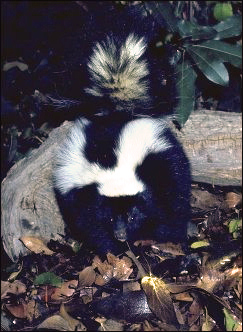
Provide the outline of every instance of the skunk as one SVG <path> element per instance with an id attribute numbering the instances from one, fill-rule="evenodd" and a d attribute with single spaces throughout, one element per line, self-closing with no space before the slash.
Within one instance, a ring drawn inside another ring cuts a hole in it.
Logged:
<path id="1" fill-rule="evenodd" d="M 189 162 L 181 146 L 169 129 L 167 117 L 153 116 L 156 107 L 152 91 L 150 63 L 147 54 L 147 40 L 131 32 L 124 38 L 109 35 L 102 41 L 96 43 L 88 60 L 89 85 L 85 87 L 85 93 L 96 102 L 95 110 L 91 107 L 93 113 L 86 117 L 80 117 L 74 122 L 65 140 L 61 142 L 55 160 L 53 176 L 57 200 L 64 219 L 73 237 L 82 240 L 98 254 L 105 254 L 109 252 L 117 254 L 126 249 L 126 240 L 132 242 L 139 239 L 152 239 L 164 242 L 182 242 L 186 240 L 187 223 L 190 219 L 190 197 L 191 179 Z M 83 114 L 88 114 L 89 110 L 85 109 Z"/>

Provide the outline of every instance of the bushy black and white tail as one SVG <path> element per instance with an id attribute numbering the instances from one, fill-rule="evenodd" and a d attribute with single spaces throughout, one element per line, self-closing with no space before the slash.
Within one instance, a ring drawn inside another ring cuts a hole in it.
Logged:
<path id="1" fill-rule="evenodd" d="M 117 110 L 124 110 L 125 107 L 128 111 L 138 106 L 143 106 L 148 105 L 150 101 L 149 92 L 149 84 L 148 80 L 149 72 L 148 64 L 145 58 L 146 46 L 146 42 L 144 38 L 139 37 L 132 33 L 128 35 L 123 44 L 117 43 L 113 37 L 107 37 L 105 41 L 96 43 L 93 49 L 93 52 L 88 62 L 88 72 L 89 70 L 91 85 L 85 89 L 86 93 L 90 94 L 97 97 L 108 97 Z"/>

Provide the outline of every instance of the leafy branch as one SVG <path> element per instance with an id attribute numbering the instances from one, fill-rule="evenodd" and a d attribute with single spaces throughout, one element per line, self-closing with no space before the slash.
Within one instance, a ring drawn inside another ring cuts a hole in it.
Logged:
<path id="1" fill-rule="evenodd" d="M 179 102 L 176 109 L 177 119 L 182 126 L 185 123 L 194 107 L 195 97 L 195 82 L 199 71 L 210 81 L 216 84 L 223 86 L 229 85 L 229 73 L 224 63 L 228 63 L 240 69 L 242 65 L 242 47 L 233 40 L 236 36 L 240 36 L 242 31 L 242 15 L 233 15 L 231 4 L 229 2 L 226 7 L 225 4 L 217 3 L 214 9 L 214 14 L 217 19 L 224 18 L 224 20 L 213 26 L 206 26 L 200 25 L 193 20 L 187 20 L 178 18 L 178 8 L 176 12 L 177 16 L 173 12 L 171 2 L 166 1 L 164 2 L 150 1 L 145 3 L 145 7 L 149 12 L 162 27 L 166 26 L 168 33 L 172 34 L 171 40 L 175 39 L 177 41 L 173 45 L 174 52 L 172 56 L 172 61 L 176 64 L 177 82 L 177 86 L 179 97 Z"/>

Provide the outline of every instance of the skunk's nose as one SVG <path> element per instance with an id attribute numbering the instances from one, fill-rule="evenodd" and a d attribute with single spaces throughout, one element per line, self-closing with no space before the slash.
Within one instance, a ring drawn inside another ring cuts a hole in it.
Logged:
<path id="1" fill-rule="evenodd" d="M 116 238 L 118 240 L 123 242 L 127 240 L 128 239 L 127 230 L 126 222 L 124 221 L 124 217 L 120 215 L 115 218 L 114 219 L 114 223 L 113 227 L 114 235 Z"/>

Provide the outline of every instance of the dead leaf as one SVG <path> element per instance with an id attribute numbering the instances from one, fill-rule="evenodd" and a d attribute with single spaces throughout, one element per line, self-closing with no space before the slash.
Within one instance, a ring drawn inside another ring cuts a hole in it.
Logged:
<path id="1" fill-rule="evenodd" d="M 142 327 L 142 331 L 160 331 L 160 330 L 159 328 L 155 328 L 152 324 L 151 326 L 151 323 L 146 320 L 144 321 L 146 322 L 144 322 Z"/>
<path id="2" fill-rule="evenodd" d="M 27 318 L 27 304 L 24 302 L 21 303 L 17 305 L 7 304 L 5 305 L 8 310 L 14 317 L 19 318 Z"/>
<path id="3" fill-rule="evenodd" d="M 202 331 L 212 331 L 215 326 L 215 323 L 208 314 L 207 309 L 206 307 L 205 309 L 205 321 L 202 325 Z"/>
<path id="4" fill-rule="evenodd" d="M 96 275 L 96 271 L 95 273 L 94 268 L 93 266 L 89 266 L 85 268 L 80 272 L 79 273 L 79 285 L 80 287 L 84 287 L 91 286 L 95 281 Z"/>
<path id="5" fill-rule="evenodd" d="M 219 207 L 222 203 L 223 199 L 224 198 L 219 195 L 216 195 L 209 192 L 207 190 L 197 189 L 194 188 L 192 191 L 191 196 L 191 204 L 192 208 L 194 208 L 202 210 L 207 210 L 210 208 Z"/>
<path id="6" fill-rule="evenodd" d="M 95 256 L 93 260 L 93 265 L 92 263 L 93 268 L 97 268 L 102 277 L 105 281 L 106 283 L 110 281 L 113 276 L 113 267 L 105 260 L 103 263 L 98 256 Z"/>
<path id="7" fill-rule="evenodd" d="M 61 317 L 63 317 L 68 323 L 71 329 L 71 331 L 84 331 L 88 330 L 86 328 L 81 321 L 78 320 L 73 318 L 74 317 L 70 316 L 66 310 L 65 306 L 63 303 L 60 308 L 60 313 Z"/>
<path id="8" fill-rule="evenodd" d="M 232 209 L 236 207 L 237 205 L 241 203 L 242 199 L 242 194 L 238 194 L 234 192 L 228 192 L 226 195 L 226 196 L 225 200 L 228 207 L 228 208 Z"/>
<path id="9" fill-rule="evenodd" d="M 130 259 L 126 257 L 126 259 L 121 258 L 121 259 L 111 254 L 107 254 L 107 259 L 109 264 L 110 263 L 113 267 L 113 278 L 114 278 L 118 280 L 128 280 L 129 277 L 133 271 L 134 270 L 130 268 L 132 265 L 132 263 Z"/>
<path id="10" fill-rule="evenodd" d="M 56 288 L 55 286 L 49 285 L 43 285 L 39 287 L 38 291 L 38 295 L 41 300 L 47 303 L 49 303 L 51 301 L 51 297 L 54 292 Z"/>
<path id="11" fill-rule="evenodd" d="M 107 260 L 110 265 L 115 266 L 117 261 L 120 259 L 114 255 L 110 253 L 108 253 L 107 256 Z"/>
<path id="12" fill-rule="evenodd" d="M 41 316 L 40 312 L 38 308 L 38 306 L 35 300 L 30 300 L 27 304 L 26 313 L 27 317 L 26 318 L 31 322 L 35 319 Z"/>
<path id="13" fill-rule="evenodd" d="M 96 259 L 96 256 L 93 261 L 92 267 L 96 268 L 96 266 L 103 280 L 107 283 L 112 279 L 113 275 L 113 269 L 112 265 L 111 265 L 105 260 L 103 263 L 100 259 Z M 100 277 L 96 276 L 96 281 L 100 282 L 99 283 L 99 284 L 103 282 Z"/>
<path id="14" fill-rule="evenodd" d="M 168 324 L 178 327 L 178 321 L 175 312 L 172 300 L 168 289 L 165 282 L 158 278 L 154 277 L 150 277 L 146 276 L 141 280 L 141 284 L 143 289 L 146 294 L 149 306 L 151 310 L 157 317 L 159 319 Z"/>
<path id="15" fill-rule="evenodd" d="M 48 331 L 48 330 L 65 331 L 73 331 L 69 325 L 69 324 L 64 318 L 59 315 L 54 315 L 50 317 L 49 317 L 40 324 L 38 325 L 38 329 L 42 329 Z"/>
<path id="16" fill-rule="evenodd" d="M 123 283 L 123 291 L 124 293 L 128 292 L 133 291 L 141 290 L 141 286 L 139 282 L 135 281 L 136 282 L 131 281 L 129 282 Z"/>
<path id="17" fill-rule="evenodd" d="M 117 257 L 110 253 L 107 254 L 107 258 L 108 259 L 103 262 L 96 256 L 93 261 L 93 265 L 92 263 L 93 269 L 97 267 L 99 272 L 106 283 L 110 281 L 112 277 L 118 280 L 128 280 L 129 277 L 133 271 L 132 267 L 131 269 L 132 264 L 131 260 L 127 257 L 121 258 L 121 259 Z M 98 281 L 99 285 L 103 284 L 102 278 L 96 277 L 96 285 Z"/>
<path id="18" fill-rule="evenodd" d="M 173 303 L 175 312 L 176 314 L 177 319 L 180 325 L 184 325 L 185 323 L 184 315 L 182 315 L 182 312 L 181 314 L 179 303 Z"/>
<path id="19" fill-rule="evenodd" d="M 176 244 L 169 242 L 165 242 L 167 243 L 159 243 L 152 245 L 153 252 L 157 253 L 160 251 L 164 252 L 162 253 L 170 254 L 174 256 L 179 256 L 183 255 L 184 256 L 185 254 L 182 248 L 181 244 Z"/>
<path id="20" fill-rule="evenodd" d="M 81 298 L 82 296 L 82 301 L 85 302 L 83 299 L 83 297 L 86 297 L 91 299 L 92 301 L 94 293 L 98 290 L 97 289 L 96 287 L 83 287 L 85 288 L 81 288 L 79 294 Z"/>
<path id="21" fill-rule="evenodd" d="M 23 265 L 23 261 L 19 267 L 19 270 L 11 273 L 11 274 L 8 279 L 9 282 L 10 280 L 10 282 L 15 280 L 16 278 L 22 270 Z"/>
<path id="22" fill-rule="evenodd" d="M 18 280 L 13 281 L 15 282 L 1 281 L 1 299 L 7 297 L 7 294 L 10 293 L 17 295 L 21 294 L 26 292 L 26 288 L 25 284 Z"/>
<path id="23" fill-rule="evenodd" d="M 220 272 L 215 269 L 209 269 L 205 267 L 202 271 L 202 274 L 200 279 L 197 284 L 198 287 L 206 290 L 209 292 L 213 292 L 214 289 L 224 281 L 225 277 L 224 273 Z"/>
<path id="24" fill-rule="evenodd" d="M 195 299 L 194 300 L 190 306 L 189 308 L 188 317 L 188 323 L 189 325 L 193 325 L 198 319 L 201 313 L 202 307 Z"/>
<path id="25" fill-rule="evenodd" d="M 72 281 L 63 282 L 60 288 L 59 287 L 54 289 L 54 291 L 51 295 L 51 300 L 54 301 L 64 301 L 66 300 L 74 294 L 75 290 L 75 287 L 76 289 L 78 285 L 78 281 L 76 280 L 70 280 Z"/>
<path id="26" fill-rule="evenodd" d="M 20 70 L 23 71 L 28 70 L 28 65 L 19 61 L 11 61 L 13 62 L 8 62 L 3 65 L 3 71 L 7 71 L 15 67 L 16 67 Z"/>
<path id="27" fill-rule="evenodd" d="M 157 243 L 153 240 L 138 240 L 134 242 L 134 246 L 138 247 L 139 246 L 151 246 Z"/>
<path id="28" fill-rule="evenodd" d="M 184 293 L 174 294 L 173 295 L 173 299 L 177 300 L 175 301 L 192 302 L 193 300 L 193 298 L 186 292 L 182 292 Z"/>
<path id="29" fill-rule="evenodd" d="M 124 331 L 124 324 L 122 323 L 111 319 L 105 320 L 104 319 L 99 321 L 99 320 L 95 319 L 102 325 L 98 328 L 98 331 Z"/>
<path id="30" fill-rule="evenodd" d="M 240 300 L 242 297 L 242 278 L 240 278 L 238 285 L 238 290 Z"/>
<path id="31" fill-rule="evenodd" d="M 129 257 L 125 256 L 123 256 L 122 259 L 125 263 L 127 267 L 132 267 L 133 263 L 131 259 Z"/>
<path id="32" fill-rule="evenodd" d="M 44 242 L 46 241 L 42 238 L 33 236 L 24 236 L 19 239 L 23 242 L 22 243 L 26 246 L 26 248 L 33 252 L 37 254 L 39 253 L 43 253 L 47 255 L 53 255 L 54 253 L 53 251 L 48 248 Z"/>
<path id="33" fill-rule="evenodd" d="M 103 286 L 109 281 L 107 281 L 99 274 L 97 274 L 95 280 L 95 284 L 99 286 Z"/>

